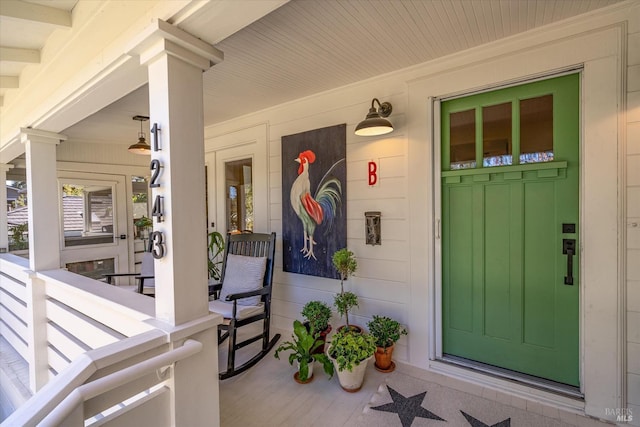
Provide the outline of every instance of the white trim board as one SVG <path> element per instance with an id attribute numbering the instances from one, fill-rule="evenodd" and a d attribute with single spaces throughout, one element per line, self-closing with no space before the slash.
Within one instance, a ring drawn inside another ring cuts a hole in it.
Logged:
<path id="1" fill-rule="evenodd" d="M 603 419 L 611 419 L 604 409 L 623 407 L 623 367 L 621 362 L 625 344 L 618 339 L 625 315 L 618 298 L 624 286 L 619 269 L 622 250 L 619 238 L 622 214 L 618 199 L 624 195 L 620 158 L 622 145 L 619 118 L 624 78 L 622 41 L 626 35 L 626 26 L 620 24 L 589 31 L 524 49 L 515 49 L 478 62 L 470 59 L 466 67 L 464 58 L 459 58 L 449 71 L 412 81 L 408 86 L 409 106 L 408 110 L 409 168 L 412 172 L 409 193 L 416 196 L 412 203 L 423 208 L 412 209 L 412 224 L 427 223 L 425 228 L 415 227 L 411 245 L 411 283 L 427 283 L 426 287 L 416 287 L 412 290 L 411 325 L 425 325 L 425 334 L 430 334 L 427 342 L 417 336 L 423 332 L 412 329 L 409 360 L 414 365 L 430 370 L 439 365 L 427 359 L 435 357 L 441 331 L 431 324 L 440 314 L 437 298 L 440 281 L 435 260 L 439 243 L 435 236 L 440 209 L 433 169 L 425 168 L 425 163 L 438 169 L 436 130 L 432 122 L 435 113 L 432 98 L 479 90 L 574 67 L 583 66 L 581 109 L 582 125 L 581 208 L 582 240 L 581 271 L 582 283 L 580 308 L 581 346 L 581 381 L 585 399 L 584 409 L 586 414 Z M 508 392 L 507 384 L 497 381 L 497 386 Z M 424 301 L 429 301 L 429 309 L 424 311 Z M 425 187 L 432 190 L 431 195 L 424 191 Z"/>

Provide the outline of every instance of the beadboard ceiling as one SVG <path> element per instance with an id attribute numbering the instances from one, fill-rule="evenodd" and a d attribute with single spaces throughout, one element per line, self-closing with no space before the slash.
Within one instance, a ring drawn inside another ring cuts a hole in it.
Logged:
<path id="1" fill-rule="evenodd" d="M 197 14 L 179 23 L 179 27 L 224 51 L 225 60 L 204 73 L 204 125 L 211 125 L 272 106 L 444 56 L 614 4 L 621 0 L 296 0 L 292 0 L 259 20 L 221 41 L 212 39 L 210 28 L 215 11 L 215 1 Z M 141 88 L 63 132 L 71 139 L 96 140 L 96 129 L 100 129 L 100 140 L 122 143 L 135 139 L 140 124 L 131 120 L 134 115 L 148 113 L 147 86 Z"/>

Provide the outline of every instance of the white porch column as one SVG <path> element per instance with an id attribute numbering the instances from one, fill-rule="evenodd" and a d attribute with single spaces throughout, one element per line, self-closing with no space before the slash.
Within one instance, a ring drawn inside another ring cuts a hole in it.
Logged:
<path id="1" fill-rule="evenodd" d="M 159 151 L 152 150 L 151 161 L 159 161 L 160 172 L 156 181 L 159 187 L 152 187 L 152 205 L 162 199 L 162 222 L 154 217 L 153 231 L 162 233 L 163 255 L 155 260 L 155 302 L 157 319 L 175 327 L 196 323 L 210 316 L 208 306 L 205 195 L 203 93 L 202 72 L 223 58 L 217 49 L 163 21 L 156 20 L 133 46 L 130 53 L 139 55 L 141 64 L 148 66 L 149 86 L 150 124 L 159 126 L 158 141 Z M 172 425 L 219 425 L 219 412 L 216 325 L 192 336 L 204 345 L 203 352 L 186 364 L 176 363 L 171 389 Z M 181 346 L 184 336 L 172 343 L 172 347 Z M 162 249 L 156 246 L 156 252 Z"/>
<path id="2" fill-rule="evenodd" d="M 35 271 L 60 268 L 60 230 L 56 162 L 56 147 L 61 141 L 66 140 L 66 136 L 46 131 L 22 128 L 21 142 L 25 144 L 26 162 L 27 198 L 29 207 L 28 212 L 29 258 L 31 271 Z"/>
<path id="3" fill-rule="evenodd" d="M 147 65 L 149 78 L 150 123 L 161 128 L 158 137 L 159 151 L 152 151 L 151 158 L 159 160 L 161 169 L 157 182 L 160 186 L 152 189 L 152 204 L 162 196 L 163 221 L 159 223 L 155 217 L 153 229 L 162 233 L 164 242 L 164 256 L 155 262 L 156 290 L 156 318 L 173 325 L 178 325 L 208 314 L 206 231 L 203 106 L 203 92 L 202 73 L 211 66 L 212 61 L 220 62 L 222 54 L 216 49 L 202 41 L 163 21 L 158 19 L 131 51 L 140 55 L 140 62 Z"/>
<path id="4" fill-rule="evenodd" d="M 8 252 L 8 231 L 7 206 L 6 173 L 14 166 L 10 164 L 0 164 L 0 201 L 2 204 L 0 207 L 0 253 Z"/>
<path id="5" fill-rule="evenodd" d="M 52 132 L 30 129 L 22 129 L 21 142 L 25 144 L 28 211 L 29 263 L 32 274 L 27 282 L 27 301 L 29 317 L 27 321 L 29 330 L 29 375 L 31 391 L 35 393 L 48 382 L 47 338 L 46 333 L 46 295 L 43 282 L 35 276 L 36 271 L 60 268 L 59 218 L 56 158 L 56 146 L 67 137 Z"/>

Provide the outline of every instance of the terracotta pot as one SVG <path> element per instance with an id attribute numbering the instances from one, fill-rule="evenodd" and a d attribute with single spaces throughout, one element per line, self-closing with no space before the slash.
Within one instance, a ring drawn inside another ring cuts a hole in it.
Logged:
<path id="1" fill-rule="evenodd" d="M 383 372 L 392 372 L 395 368 L 395 364 L 392 360 L 392 354 L 394 349 L 394 345 L 386 348 L 382 347 L 377 347 L 376 353 L 374 354 L 375 358 L 375 362 L 374 366 L 378 371 Z"/>

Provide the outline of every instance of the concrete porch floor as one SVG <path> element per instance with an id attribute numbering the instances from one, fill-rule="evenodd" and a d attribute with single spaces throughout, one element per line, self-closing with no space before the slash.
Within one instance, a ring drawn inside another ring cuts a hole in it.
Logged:
<path id="1" fill-rule="evenodd" d="M 314 379 L 310 384 L 300 385 L 292 378 L 296 368 L 288 363 L 288 353 L 282 353 L 279 360 L 275 359 L 272 351 L 255 366 L 240 375 L 220 382 L 220 407 L 221 427 L 260 427 L 267 426 L 292 427 L 315 426 L 348 426 L 356 424 L 363 411 L 380 385 L 385 382 L 385 374 L 377 371 L 370 361 L 362 389 L 354 394 L 342 391 L 336 374 L 330 381 L 317 362 L 314 369 Z M 522 398 L 439 374 L 426 371 L 396 362 L 397 372 L 513 407 L 546 417 L 545 425 L 592 427 L 611 425 L 600 421 Z M 225 341 L 219 350 L 219 370 L 225 369 L 227 350 Z M 240 351 L 240 362 L 256 352 L 257 348 L 255 343 Z M 271 333 L 281 333 L 280 343 L 291 338 L 291 332 L 276 330 Z M 420 419 L 424 423 L 416 425 L 437 425 L 442 422 Z M 455 426 L 450 422 L 445 425 Z"/>
<path id="2" fill-rule="evenodd" d="M 369 363 L 362 389 L 355 393 L 348 393 L 342 390 L 336 375 L 330 381 L 323 373 L 320 365 L 316 364 L 313 382 L 305 385 L 297 384 L 292 377 L 296 369 L 288 364 L 287 354 L 282 354 L 280 360 L 275 359 L 272 351 L 255 366 L 240 375 L 220 382 L 220 418 L 222 427 L 256 427 L 273 426 L 292 427 L 315 426 L 349 426 L 356 423 L 371 398 L 385 380 L 385 374 L 379 372 Z M 609 425 L 590 418 L 487 388 L 442 375 L 421 370 L 396 362 L 398 372 L 493 401 L 544 416 L 548 419 L 549 425 L 591 427 Z M 12 393 L 19 392 L 24 399 L 28 398 L 28 366 L 7 342 L 0 335 L 0 381 L 4 390 L 11 381 Z M 260 343 L 255 343 L 238 352 L 238 362 L 253 355 Z M 226 368 L 227 341 L 220 346 L 219 357 L 219 370 Z M 290 332 L 275 329 L 273 333 L 282 333 L 279 343 L 290 338 Z M 7 405 L 6 394 L 3 392 L 1 405 Z M 9 414 L 1 413 L 0 421 Z"/>

